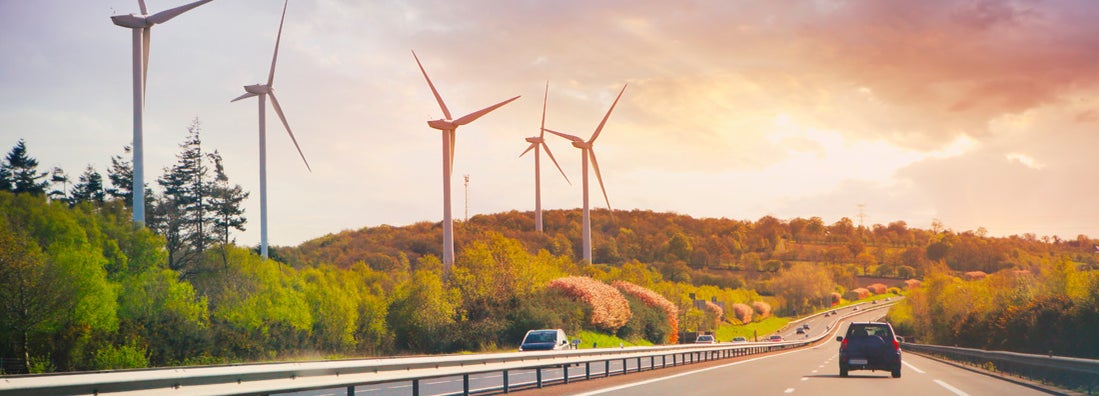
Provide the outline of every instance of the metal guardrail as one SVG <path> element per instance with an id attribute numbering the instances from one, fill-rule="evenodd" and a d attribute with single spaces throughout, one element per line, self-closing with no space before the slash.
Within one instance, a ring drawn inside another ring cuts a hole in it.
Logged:
<path id="1" fill-rule="evenodd" d="M 413 394 L 418 396 L 419 382 L 427 379 L 462 376 L 465 388 L 458 394 L 469 394 L 469 375 L 489 373 L 503 373 L 503 380 L 499 387 L 475 391 L 508 391 L 520 386 L 541 387 L 552 382 L 567 382 L 580 378 L 591 378 L 593 365 L 604 365 L 603 376 L 623 374 L 645 368 L 653 369 L 762 353 L 805 346 L 812 340 L 798 342 L 659 346 L 540 352 L 528 352 L 313 362 L 193 367 L 14 376 L 0 377 L 0 395 L 75 395 L 79 394 L 112 395 L 260 395 L 321 389 L 346 388 L 349 395 L 353 395 L 357 386 L 412 380 Z M 537 370 L 538 382 L 531 384 L 508 384 L 508 371 Z M 542 369 L 563 368 L 565 376 L 552 380 L 543 380 Z M 621 371 L 611 372 L 610 362 L 624 362 Z M 583 366 L 581 373 L 569 372 L 569 366 Z M 637 362 L 631 368 L 626 362 Z"/>
<path id="2" fill-rule="evenodd" d="M 376 384 L 411 381 L 413 395 L 419 395 L 419 383 L 424 380 L 448 377 L 463 377 L 463 389 L 456 394 L 468 394 L 472 392 L 506 392 L 518 388 L 541 387 L 548 384 L 593 378 L 592 367 L 602 365 L 602 371 L 594 373 L 596 377 L 613 375 L 770 352 L 807 346 L 827 337 L 836 330 L 834 325 L 819 336 L 803 340 L 771 343 L 731 344 L 698 344 L 537 352 L 523 352 L 309 362 L 166 368 L 34 375 L 0 376 L 0 396 L 50 395 L 262 395 L 322 389 L 347 388 L 347 395 L 355 395 L 355 387 Z M 470 389 L 470 375 L 501 373 L 502 380 L 497 387 Z M 509 384 L 509 372 L 534 370 L 537 380 L 533 382 Z M 563 376 L 550 379 L 543 377 L 543 370 L 561 369 Z M 611 362 L 622 363 L 620 370 L 612 370 Z M 571 367 L 584 367 L 570 371 Z"/>
<path id="3" fill-rule="evenodd" d="M 1043 355 L 1039 355 L 1000 351 L 989 351 L 976 349 L 930 345 L 902 343 L 902 350 L 938 356 L 951 360 L 963 362 L 992 371 L 1008 373 L 1046 382 L 1070 389 L 1082 389 L 1091 394 L 1099 387 L 1099 360 Z"/>

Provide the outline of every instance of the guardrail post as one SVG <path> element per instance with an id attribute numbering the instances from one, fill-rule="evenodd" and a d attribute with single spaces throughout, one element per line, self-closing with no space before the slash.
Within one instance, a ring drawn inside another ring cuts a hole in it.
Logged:
<path id="1" fill-rule="evenodd" d="M 609 377 L 610 373 L 610 362 L 609 360 L 605 360 L 605 364 L 604 377 Z"/>
<path id="2" fill-rule="evenodd" d="M 509 393 L 510 392 L 509 387 L 509 371 L 505 369 L 502 373 L 503 388 L 503 392 L 505 393 Z"/>
<path id="3" fill-rule="evenodd" d="M 628 359 L 624 358 L 622 360 L 623 367 L 622 372 L 623 374 L 627 374 L 628 372 L 628 367 L 627 360 Z"/>
<path id="4" fill-rule="evenodd" d="M 542 372 L 542 368 L 540 368 L 542 367 L 536 368 L 536 379 L 538 389 L 543 387 Z"/>
<path id="5" fill-rule="evenodd" d="M 355 394 L 355 386 L 348 386 L 347 389 L 347 396 L 354 396 Z"/>
<path id="6" fill-rule="evenodd" d="M 641 362 L 642 358 L 638 356 L 637 361 L 637 372 L 641 372 L 642 370 L 642 366 Z"/>
<path id="7" fill-rule="evenodd" d="M 567 384 L 569 383 L 569 374 L 568 367 L 569 369 L 569 364 L 565 364 L 562 366 L 564 383 Z"/>
<path id="8" fill-rule="evenodd" d="M 586 365 L 585 372 L 585 379 L 590 381 L 591 377 L 591 362 L 589 361 L 590 362 L 586 362 L 585 367 Z"/>
<path id="9" fill-rule="evenodd" d="M 469 375 L 470 374 L 463 374 L 463 395 L 465 396 L 469 396 L 470 392 Z"/>
<path id="10" fill-rule="evenodd" d="M 418 396 L 420 395 L 419 388 L 419 379 L 416 379 L 412 380 L 412 395 L 414 396 Z"/>

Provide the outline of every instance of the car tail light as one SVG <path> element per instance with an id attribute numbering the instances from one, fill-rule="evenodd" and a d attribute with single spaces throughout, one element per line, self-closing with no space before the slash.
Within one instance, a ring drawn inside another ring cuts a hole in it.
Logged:
<path id="1" fill-rule="evenodd" d="M 841 343 L 841 351 L 844 350 L 846 350 L 848 346 L 848 338 L 844 338 Z"/>
<path id="2" fill-rule="evenodd" d="M 895 349 L 896 350 L 900 350 L 900 347 L 899 342 L 895 339 L 894 338 L 893 342 Z"/>

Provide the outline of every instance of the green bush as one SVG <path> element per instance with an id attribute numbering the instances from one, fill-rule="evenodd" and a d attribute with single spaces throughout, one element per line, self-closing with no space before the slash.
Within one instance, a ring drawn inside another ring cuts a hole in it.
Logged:
<path id="1" fill-rule="evenodd" d="M 590 306 L 581 302 L 576 301 L 561 291 L 553 289 L 545 289 L 531 295 L 519 303 L 515 311 L 510 314 L 508 320 L 509 325 L 505 333 L 508 340 L 518 345 L 527 330 L 545 328 L 561 328 L 568 334 L 578 333 L 586 324 L 585 318 L 589 316 Z"/>
<path id="2" fill-rule="evenodd" d="M 93 363 L 96 369 L 101 370 L 120 369 L 145 368 L 149 366 L 149 361 L 145 347 L 136 345 L 136 343 L 132 342 L 126 345 L 118 346 L 109 345 L 96 351 L 93 359 Z"/>
<path id="3" fill-rule="evenodd" d="M 664 312 L 659 308 L 649 306 L 636 297 L 626 294 L 632 316 L 623 327 L 619 328 L 616 334 L 620 338 L 631 341 L 643 339 L 655 344 L 666 344 L 671 333 L 671 327 Z"/>

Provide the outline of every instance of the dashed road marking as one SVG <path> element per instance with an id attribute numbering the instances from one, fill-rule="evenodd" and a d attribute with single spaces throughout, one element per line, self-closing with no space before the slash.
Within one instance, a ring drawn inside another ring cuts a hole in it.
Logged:
<path id="1" fill-rule="evenodd" d="M 796 390 L 793 388 L 787 388 L 784 393 L 790 394 L 788 393 L 792 393 Z"/>
<path id="2" fill-rule="evenodd" d="M 902 361 L 902 363 L 918 373 L 923 374 L 925 374 L 925 371 L 922 370 L 905 361 Z"/>
<path id="3" fill-rule="evenodd" d="M 935 379 L 934 382 L 948 390 L 959 396 L 969 396 L 968 394 L 952 386 L 941 380 Z"/>

